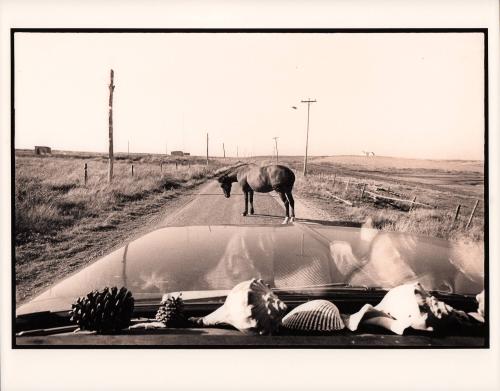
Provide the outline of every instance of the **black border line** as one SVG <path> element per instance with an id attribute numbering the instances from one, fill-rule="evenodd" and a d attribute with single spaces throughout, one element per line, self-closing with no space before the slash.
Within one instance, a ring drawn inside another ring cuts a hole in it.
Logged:
<path id="1" fill-rule="evenodd" d="M 488 141 L 489 119 L 488 58 L 488 28 L 10 28 L 11 81 L 11 207 L 11 281 L 12 349 L 149 349 L 388 349 L 392 350 L 409 349 L 490 349 L 489 283 L 489 180 Z M 247 345 L 17 345 L 15 333 L 16 286 L 15 257 L 15 33 L 165 33 L 233 33 L 282 34 L 309 33 L 320 34 L 343 33 L 482 33 L 484 42 L 484 190 L 484 258 L 485 316 L 485 345 L 481 347 L 459 346 L 334 346 L 302 345 L 298 346 L 290 345 L 285 346 Z"/>

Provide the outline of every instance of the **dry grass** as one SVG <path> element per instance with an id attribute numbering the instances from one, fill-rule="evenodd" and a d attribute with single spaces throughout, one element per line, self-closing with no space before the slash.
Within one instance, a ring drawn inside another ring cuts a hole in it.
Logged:
<path id="1" fill-rule="evenodd" d="M 168 203 L 172 202 L 186 190 L 202 183 L 213 176 L 224 164 L 220 161 L 213 160 L 208 168 L 201 159 L 191 158 L 180 161 L 176 169 L 175 160 L 164 161 L 160 168 L 161 157 L 136 155 L 129 159 L 119 155 L 115 164 L 113 184 L 107 183 L 107 162 L 104 156 L 61 153 L 45 157 L 37 157 L 27 153 L 16 153 L 15 210 L 16 278 L 17 300 L 21 301 L 31 296 L 49 283 L 114 248 L 132 235 L 137 235 L 159 215 Z M 84 163 L 88 166 L 88 182 L 84 183 Z M 132 163 L 134 167 L 134 176 L 130 175 Z"/>
<path id="2" fill-rule="evenodd" d="M 292 157 L 282 157 L 279 161 L 294 168 L 297 175 L 295 190 L 296 194 L 307 200 L 329 215 L 332 220 L 361 224 L 370 219 L 375 227 L 380 229 L 412 233 L 454 240 L 480 242 L 484 240 L 484 183 L 482 162 L 472 161 L 436 161 L 379 157 L 373 158 L 350 156 L 311 158 L 307 177 L 302 177 L 302 159 Z M 418 201 L 432 207 L 419 206 L 409 211 L 408 203 L 398 202 L 391 204 L 376 202 L 365 194 L 361 200 L 362 187 L 365 183 L 368 191 L 391 197 L 409 200 L 416 196 Z M 480 200 L 470 228 L 465 228 L 476 199 Z M 355 203 L 352 207 L 335 200 L 332 194 Z M 458 219 L 454 222 L 455 211 L 458 204 L 462 205 Z M 349 186 L 346 192 L 348 180 Z"/>

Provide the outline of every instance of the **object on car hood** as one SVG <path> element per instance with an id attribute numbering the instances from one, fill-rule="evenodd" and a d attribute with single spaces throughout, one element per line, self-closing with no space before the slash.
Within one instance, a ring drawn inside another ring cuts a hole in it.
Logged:
<path id="1" fill-rule="evenodd" d="M 390 290 L 378 305 L 374 306 L 367 304 L 362 307 L 360 311 L 351 315 L 345 316 L 346 327 L 353 331 L 357 330 L 360 324 L 377 326 L 385 328 L 401 336 L 405 330 L 410 327 L 416 330 L 433 331 L 440 333 L 444 333 L 458 327 L 469 327 L 471 323 L 467 315 L 463 311 L 459 311 L 430 295 L 419 282 L 401 285 Z"/>
<path id="2" fill-rule="evenodd" d="M 287 308 L 285 304 L 280 300 L 262 280 L 254 279 L 237 284 L 229 293 L 223 305 L 207 316 L 200 318 L 190 318 L 190 320 L 202 326 L 229 325 L 234 327 L 246 334 L 257 334 L 264 335 L 273 334 L 279 327 L 281 320 Z"/>
<path id="3" fill-rule="evenodd" d="M 72 305 L 72 310 L 70 311 L 71 321 L 77 324 L 80 330 L 95 331 L 99 333 L 119 331 L 129 326 L 134 307 L 134 299 L 131 292 L 124 287 L 118 290 L 117 286 L 110 288 L 106 287 L 101 291 L 96 290 L 89 293 L 86 296 L 78 298 L 76 302 Z"/>
<path id="4" fill-rule="evenodd" d="M 183 313 L 184 305 L 182 298 L 182 293 L 180 293 L 176 296 L 172 295 L 168 295 L 161 303 L 160 307 L 157 312 L 155 316 L 155 320 L 164 323 L 166 327 L 177 327 L 185 325 L 187 321 Z"/>
<path id="5" fill-rule="evenodd" d="M 484 315 L 484 289 L 482 292 L 475 296 L 478 303 L 478 307 L 477 312 L 471 312 L 467 314 L 469 315 L 478 321 L 483 323 L 485 322 Z"/>
<path id="6" fill-rule="evenodd" d="M 338 309 L 335 304 L 326 300 L 318 299 L 320 300 L 313 300 L 300 305 L 292 310 L 283 318 L 282 323 L 283 327 L 291 330 L 304 331 L 328 332 L 342 330 L 345 326 Z"/>

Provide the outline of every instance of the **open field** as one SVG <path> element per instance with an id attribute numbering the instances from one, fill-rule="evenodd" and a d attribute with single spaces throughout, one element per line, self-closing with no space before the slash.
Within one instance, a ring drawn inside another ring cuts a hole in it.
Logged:
<path id="1" fill-rule="evenodd" d="M 163 212 L 166 204 L 175 204 L 175 200 L 187 190 L 204 182 L 223 166 L 222 161 L 212 160 L 208 169 L 204 160 L 195 158 L 166 159 L 160 156 L 133 155 L 129 158 L 118 155 L 115 163 L 113 184 L 107 184 L 107 160 L 104 155 L 77 153 L 55 153 L 51 156 L 34 156 L 31 151 L 20 151 L 16 154 L 15 209 L 16 277 L 17 301 L 23 300 L 53 281 L 114 248 L 125 240 L 137 235 Z M 88 182 L 84 184 L 84 166 L 87 162 Z M 130 172 L 134 164 L 134 177 Z M 230 164 L 229 158 L 225 164 Z"/>
<path id="2" fill-rule="evenodd" d="M 424 160 L 384 157 L 343 156 L 315 157 L 309 159 L 308 168 L 308 176 L 304 178 L 301 174 L 303 167 L 303 158 L 295 157 L 280 157 L 280 162 L 293 167 L 298 174 L 295 189 L 295 193 L 316 206 L 334 220 L 360 224 L 371 218 L 375 228 L 407 232 L 456 240 L 482 241 L 484 236 L 483 220 L 484 216 L 484 184 L 483 163 L 478 161 Z M 366 192 L 361 200 L 361 195 L 364 184 L 366 190 L 383 196 L 400 199 L 411 200 L 416 196 L 416 201 L 431 206 L 427 207 L 417 205 L 408 211 L 410 203 L 401 202 L 383 203 L 381 198 L 377 203 Z M 476 201 L 480 200 L 469 228 L 465 228 Z M 353 203 L 352 207 L 335 199 L 332 194 Z M 461 205 L 457 220 L 453 221 L 458 204 Z M 272 162 L 272 158 L 265 161 Z M 347 181 L 349 185 L 346 192 Z"/>

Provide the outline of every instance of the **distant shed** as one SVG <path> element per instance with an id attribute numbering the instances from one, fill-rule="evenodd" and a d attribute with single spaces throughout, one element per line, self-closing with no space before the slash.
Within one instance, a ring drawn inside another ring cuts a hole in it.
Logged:
<path id="1" fill-rule="evenodd" d="M 51 154 L 51 148 L 46 146 L 35 146 L 35 155 L 42 155 Z"/>

